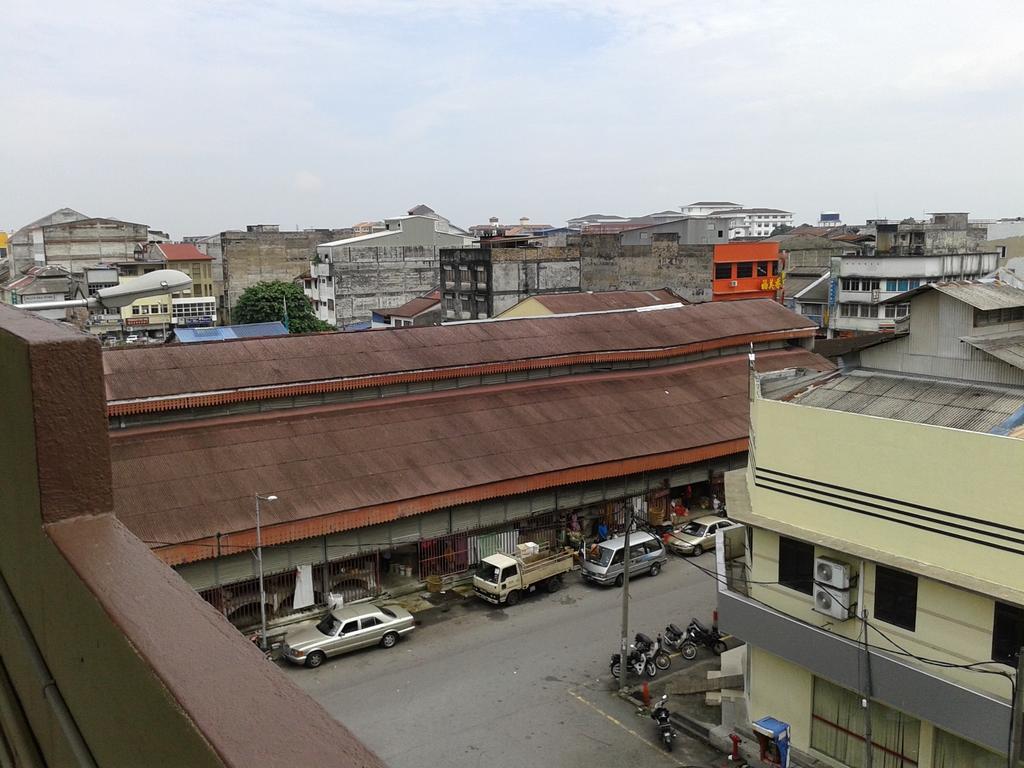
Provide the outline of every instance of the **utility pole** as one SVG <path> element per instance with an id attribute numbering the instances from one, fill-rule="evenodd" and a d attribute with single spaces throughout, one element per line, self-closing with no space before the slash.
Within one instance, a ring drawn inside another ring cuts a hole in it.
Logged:
<path id="1" fill-rule="evenodd" d="M 864 639 L 863 649 L 865 658 L 865 679 L 863 707 L 865 721 L 864 726 L 865 752 L 864 768 L 873 768 L 873 756 L 871 710 L 872 683 L 871 664 L 871 656 L 868 642 L 869 638 L 868 612 L 865 608 L 862 612 Z"/>
<path id="2" fill-rule="evenodd" d="M 265 652 L 268 646 L 267 641 L 266 596 L 264 584 L 264 575 L 262 555 L 261 528 L 260 501 L 275 501 L 278 497 L 274 495 L 263 496 L 255 493 L 256 531 L 256 536 L 258 572 L 260 596 L 260 613 L 261 619 L 260 642 L 261 650 Z"/>
<path id="3" fill-rule="evenodd" d="M 632 509 L 629 507 L 626 517 L 626 527 L 624 539 L 623 569 L 623 579 L 621 644 L 620 648 L 621 658 L 619 684 L 619 693 L 624 693 L 627 686 L 626 679 L 630 669 L 628 658 L 629 634 L 628 629 L 629 605 L 630 530 L 632 526 Z"/>
<path id="4" fill-rule="evenodd" d="M 1024 684 L 1024 648 L 1020 648 L 1018 656 L 1018 661 L 1015 681 L 1014 698 L 1012 706 L 1013 719 L 1011 725 L 1011 743 L 1008 764 L 1011 768 L 1015 768 L 1024 757 Z"/>

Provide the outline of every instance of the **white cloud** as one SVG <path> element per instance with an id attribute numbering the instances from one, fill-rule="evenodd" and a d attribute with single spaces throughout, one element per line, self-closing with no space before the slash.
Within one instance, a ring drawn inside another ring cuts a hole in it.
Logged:
<path id="1" fill-rule="evenodd" d="M 296 173 L 293 178 L 293 186 L 295 190 L 301 193 L 311 193 L 320 192 L 324 187 L 324 183 L 321 177 L 311 171 L 303 170 Z"/>
<path id="2" fill-rule="evenodd" d="M 640 214 L 713 194 L 795 209 L 801 219 L 815 216 L 818 208 L 838 208 L 850 217 L 876 215 L 874 199 L 892 216 L 918 212 L 938 199 L 988 215 L 1019 214 L 1024 207 L 1012 169 L 1024 166 L 1019 130 L 1024 103 L 1024 54 L 1019 36 L 1024 3 L 996 0 L 965 9 L 950 0 L 825 4 L 799 0 L 721 0 L 712 4 L 681 0 L 394 0 L 122 3 L 102 0 L 87 5 L 14 0 L 5 16 L 5 66 L 0 73 L 10 118 L 0 124 L 0 162 L 19 189 L 2 200 L 0 227 L 11 228 L 67 203 L 189 234 L 265 220 L 324 227 L 393 214 L 423 200 L 464 225 L 500 210 L 556 223 L 587 209 Z"/>

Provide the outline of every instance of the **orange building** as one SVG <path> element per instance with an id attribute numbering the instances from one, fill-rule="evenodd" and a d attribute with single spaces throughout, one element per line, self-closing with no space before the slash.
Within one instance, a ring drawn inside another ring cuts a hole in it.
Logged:
<path id="1" fill-rule="evenodd" d="M 753 242 L 719 244 L 714 246 L 713 263 L 713 301 L 723 301 L 757 298 L 780 299 L 784 280 L 783 265 L 780 256 L 778 242 Z"/>

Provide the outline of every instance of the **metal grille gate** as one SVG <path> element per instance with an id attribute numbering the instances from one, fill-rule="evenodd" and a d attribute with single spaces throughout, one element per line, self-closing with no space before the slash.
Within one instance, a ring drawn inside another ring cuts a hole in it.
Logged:
<path id="1" fill-rule="evenodd" d="M 346 603 L 375 596 L 381 592 L 380 564 L 378 553 L 313 565 L 314 600 L 317 605 L 326 605 L 328 593 L 340 595 Z M 258 577 L 202 590 L 198 593 L 238 628 L 245 629 L 258 625 L 260 620 L 260 594 Z M 263 575 L 266 598 L 266 611 L 268 620 L 285 617 L 309 608 L 294 610 L 293 605 L 297 568 L 292 568 Z"/>

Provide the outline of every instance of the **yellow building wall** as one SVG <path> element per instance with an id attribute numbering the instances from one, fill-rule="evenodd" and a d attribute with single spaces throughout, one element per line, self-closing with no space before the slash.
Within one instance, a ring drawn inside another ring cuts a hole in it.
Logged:
<path id="1" fill-rule="evenodd" d="M 534 298 L 528 298 L 501 313 L 496 316 L 500 318 L 541 316 L 554 314 Z"/>
<path id="2" fill-rule="evenodd" d="M 1024 498 L 1024 440 L 757 399 L 752 407 L 753 457 L 756 466 L 891 499 L 882 504 L 911 503 L 1020 528 L 1020 499 Z M 1024 596 L 1024 570 L 1020 566 L 1020 555 L 828 506 L 824 504 L 756 487 L 748 473 L 752 508 L 757 516 L 775 519 L 813 532 L 944 569 L 991 585 L 994 595 L 1008 588 Z M 914 514 L 930 516 L 927 510 L 911 509 Z"/>
<path id="3" fill-rule="evenodd" d="M 754 721 L 766 716 L 771 716 L 790 724 L 792 744 L 796 749 L 806 752 L 809 748 L 811 728 L 811 713 L 813 686 L 813 676 L 807 670 L 786 661 L 753 645 L 748 645 L 750 671 L 749 685 L 750 693 L 750 720 Z"/>
<path id="4" fill-rule="evenodd" d="M 813 756 L 826 765 L 840 766 L 845 765 L 812 749 L 810 744 L 812 720 L 814 676 L 805 669 L 751 645 L 748 649 L 750 656 L 750 717 L 751 722 L 765 716 L 772 716 L 791 725 L 791 743 L 794 749 Z M 918 768 L 931 768 L 933 763 L 934 727 L 926 721 L 921 721 L 918 749 Z"/>
<path id="5" fill-rule="evenodd" d="M 752 466 L 747 474 L 752 516 L 748 521 L 755 527 L 751 581 L 778 581 L 778 534 L 768 529 L 774 520 L 785 525 L 787 534 L 806 541 L 847 542 L 870 553 L 863 574 L 863 603 L 873 624 L 913 654 L 961 663 L 991 659 L 994 599 L 1024 605 L 1013 597 L 1024 593 L 1024 573 L 1019 555 L 831 506 L 827 497 L 818 502 L 755 486 Z M 949 524 L 927 510 L 901 505 L 905 502 L 1021 528 L 1019 499 L 1024 498 L 1024 440 L 839 412 L 759 399 L 751 410 L 754 436 L 751 460 L 756 466 L 883 497 L 882 505 L 904 509 L 939 522 L 923 522 L 941 528 Z M 874 614 L 875 560 L 918 574 L 917 618 L 914 632 L 879 621 Z M 858 637 L 860 621 L 839 621 L 812 611 L 812 597 L 782 585 L 751 585 L 751 596 L 804 621 L 848 637 Z M 1007 700 L 1010 686 L 1003 677 L 928 666 L 928 671 Z M 836 550 L 818 545 L 815 554 L 848 562 L 859 573 L 861 560 L 836 544 Z M 811 483 L 787 477 L 788 489 L 810 494 Z M 882 648 L 892 646 L 873 630 L 870 643 Z M 949 579 L 929 577 L 925 573 L 946 575 Z M 1009 671 L 1007 665 L 993 665 L 994 669 Z M 870 508 L 870 512 L 885 515 L 886 511 Z M 823 489 L 844 495 L 846 491 Z"/>
<path id="6" fill-rule="evenodd" d="M 913 632 L 884 622 L 874 616 L 875 564 L 867 561 L 864 572 L 863 604 L 858 607 L 858 611 L 868 608 L 869 622 L 902 647 L 918 656 L 960 663 L 983 661 L 991 658 L 994 601 L 989 597 L 919 576 L 916 624 Z M 861 622 L 854 619 L 840 621 L 814 611 L 812 596 L 778 584 L 752 584 L 749 591 L 752 597 L 804 622 L 851 639 L 862 638 Z M 778 535 L 770 530 L 754 529 L 754 553 L 751 582 L 773 582 L 778 580 Z M 948 670 L 930 666 L 927 670 L 977 690 L 984 690 L 999 698 L 1009 699 L 1009 684 L 1003 677 L 960 670 Z M 855 573 L 860 573 L 860 560 L 830 549 L 816 546 L 815 554 L 851 563 Z M 897 650 L 878 633 L 872 630 L 869 643 L 880 648 Z M 858 600 L 858 589 L 851 589 L 851 600 Z M 1008 666 L 994 664 L 992 668 L 1010 671 Z"/>
<path id="7" fill-rule="evenodd" d="M 193 286 L 190 298 L 214 297 L 211 262 L 203 260 L 199 261 L 175 262 L 168 264 L 170 268 L 177 269 L 189 275 L 193 281 Z"/>

